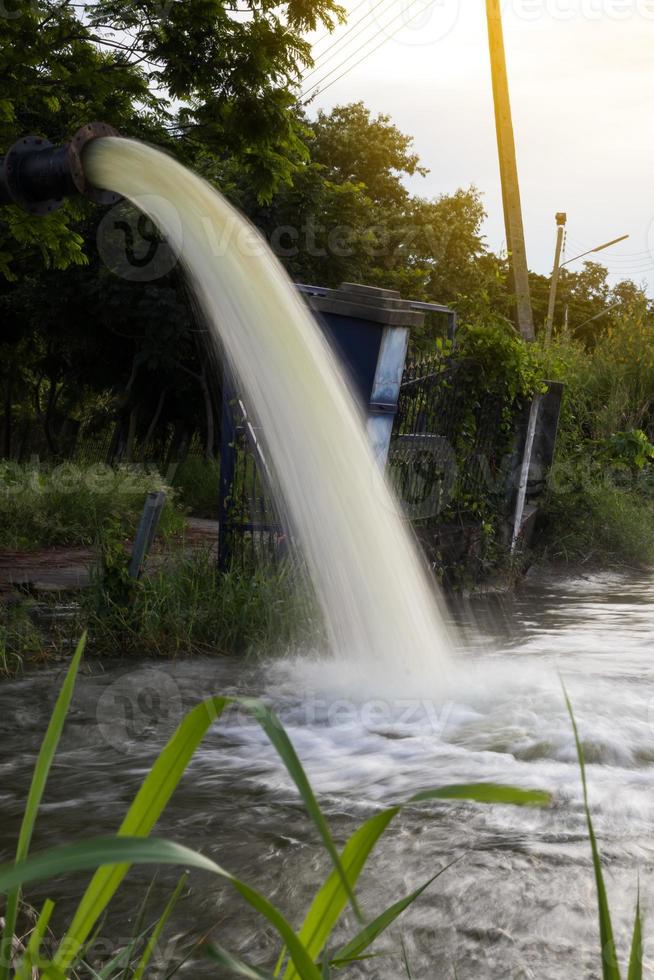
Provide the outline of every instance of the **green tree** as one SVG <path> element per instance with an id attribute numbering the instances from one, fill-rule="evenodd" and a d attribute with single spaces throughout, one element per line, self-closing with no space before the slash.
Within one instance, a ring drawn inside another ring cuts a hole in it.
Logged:
<path id="1" fill-rule="evenodd" d="M 403 134 L 391 121 L 389 115 L 381 114 L 374 117 L 362 101 L 337 107 L 328 113 L 320 110 L 312 123 L 309 144 L 312 161 L 321 166 L 326 180 L 338 185 L 348 184 L 363 185 L 369 198 L 385 207 L 402 204 L 408 200 L 409 193 L 403 182 L 406 177 L 416 175 L 425 176 L 429 171 L 420 165 L 418 155 L 412 151 L 413 137 Z"/>
<path id="2" fill-rule="evenodd" d="M 567 317 L 569 334 L 589 348 L 594 347 L 614 321 L 635 318 L 640 320 L 652 317 L 653 307 L 643 288 L 630 280 L 622 280 L 611 287 L 608 270 L 601 263 L 586 261 L 580 270 L 565 268 L 561 270 L 555 307 L 554 324 L 554 335 L 561 332 Z M 549 300 L 551 277 L 530 273 L 532 303 L 537 329 L 542 329 L 546 320 Z"/>
<path id="3" fill-rule="evenodd" d="M 8 0 L 0 12 L 0 72 L 4 81 L 0 101 L 0 154 L 25 132 L 41 133 L 59 144 L 90 119 L 103 119 L 128 136 L 146 139 L 168 149 L 229 191 L 234 174 L 246 174 L 256 200 L 264 200 L 306 162 L 306 122 L 297 111 L 295 89 L 303 66 L 312 60 L 304 33 L 320 24 L 330 26 L 343 14 L 333 0 L 288 0 L 274 7 L 263 0 L 95 0 L 86 4 L 53 0 Z M 99 261 L 95 244 L 102 212 L 83 201 L 70 201 L 48 218 L 35 218 L 13 207 L 0 210 L 0 308 L 3 314 L 3 450 L 10 444 L 12 424 L 22 412 L 40 420 L 52 451 L 57 452 L 57 423 L 61 415 L 78 412 L 103 390 L 112 393 L 107 405 L 121 428 L 147 436 L 155 417 L 164 421 L 168 412 L 205 418 L 205 451 L 213 451 L 215 405 L 219 393 L 209 384 L 188 300 L 176 272 L 152 283 L 129 283 L 109 274 Z"/>
<path id="4" fill-rule="evenodd" d="M 92 119 L 102 119 L 128 135 L 152 140 L 171 149 L 187 162 L 208 152 L 224 162 L 236 157 L 261 198 L 269 197 L 306 157 L 303 122 L 296 109 L 296 90 L 302 68 L 311 62 L 311 51 L 303 34 L 321 24 L 331 26 L 343 13 L 333 0 L 289 0 L 273 7 L 265 0 L 239 0 L 239 5 L 221 0 L 98 0 L 80 5 L 69 0 L 16 0 L 15 9 L 4 5 L 0 14 L 0 75 L 4 80 L 0 101 L 0 154 L 25 132 L 35 131 L 55 141 L 65 141 L 77 128 Z M 58 268 L 85 261 L 82 240 L 75 227 L 80 205 L 69 204 L 48 218 L 36 220 L 10 207 L 2 212 L 0 228 L 0 273 L 20 275 L 35 262 Z"/>
<path id="5" fill-rule="evenodd" d="M 295 173 L 291 187 L 281 189 L 268 206 L 259 206 L 254 192 L 236 179 L 236 201 L 260 227 L 294 279 L 332 287 L 347 279 L 399 290 L 406 297 L 456 305 L 466 317 L 484 317 L 495 293 L 501 292 L 501 276 L 484 243 L 481 230 L 485 214 L 481 197 L 474 187 L 430 200 L 408 193 L 406 178 L 427 173 L 412 150 L 412 139 L 397 128 L 386 115 L 373 116 L 361 102 L 322 112 L 310 123 L 307 147 L 312 159 Z M 423 336 L 413 335 L 416 345 L 429 349 L 443 325 L 430 324 Z"/>

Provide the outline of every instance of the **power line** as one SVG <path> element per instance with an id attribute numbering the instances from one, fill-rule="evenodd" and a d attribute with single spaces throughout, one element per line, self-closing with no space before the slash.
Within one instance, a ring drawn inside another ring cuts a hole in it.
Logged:
<path id="1" fill-rule="evenodd" d="M 394 38 L 403 25 L 401 25 L 396 30 L 382 39 L 381 42 L 365 53 L 357 61 L 350 65 L 339 75 L 320 91 L 325 91 L 337 82 L 383 46 L 388 41 Z M 345 65 L 353 57 L 357 54 L 356 50 L 332 69 L 314 84 L 305 92 L 301 96 L 305 101 L 301 104 L 306 104 L 309 96 L 313 91 L 321 86 L 324 81 Z M 381 34 L 386 32 L 389 26 L 399 18 L 403 17 L 404 11 L 401 12 L 384 25 L 373 35 L 369 38 L 367 43 L 374 40 Z M 426 6 L 432 6 L 435 0 L 431 0 Z M 408 23 L 418 15 L 416 14 L 413 18 L 409 18 Z"/>
<path id="2" fill-rule="evenodd" d="M 641 252 L 627 253 L 617 256 L 612 256 L 608 259 L 597 259 L 596 261 L 605 268 L 612 275 L 618 276 L 641 275 L 650 272 L 654 269 L 654 252 L 645 251 Z M 580 241 L 572 237 L 570 240 L 576 247 L 583 248 L 587 247 Z"/>
<path id="3" fill-rule="evenodd" d="M 604 259 L 598 258 L 592 261 L 617 274 L 626 274 L 632 272 L 636 273 L 648 270 L 654 268 L 654 256 L 644 257 L 638 260 L 620 262 L 614 259 Z"/>
<path id="4" fill-rule="evenodd" d="M 357 27 L 363 24 L 363 27 L 355 33 L 353 37 L 347 42 L 346 46 L 350 44 L 362 33 L 366 30 L 369 25 L 365 22 L 379 7 L 388 2 L 388 0 L 377 0 L 368 12 L 363 18 L 351 25 L 345 33 L 334 39 L 332 43 L 320 53 L 313 69 L 304 77 L 303 81 L 305 81 L 313 75 L 320 71 L 324 68 L 326 63 L 333 59 L 334 55 L 328 58 L 324 58 L 328 51 L 341 44 L 345 38 Z"/>
<path id="5" fill-rule="evenodd" d="M 392 39 L 398 32 L 399 28 L 385 38 L 381 42 L 365 54 L 342 74 L 332 81 L 328 87 L 334 84 L 342 77 L 381 47 L 388 40 Z M 309 94 L 314 89 L 320 85 L 336 71 L 343 66 L 362 49 L 366 45 L 362 45 L 359 49 L 355 50 L 308 89 L 305 95 Z M 390 21 L 380 27 L 372 36 L 367 39 L 366 44 L 376 39 L 380 34 L 385 33 L 389 26 L 404 15 L 404 11 L 399 11 Z M 378 7 L 383 0 L 381 0 L 371 9 L 370 14 Z M 429 0 L 428 6 L 432 6 L 435 0 Z M 407 23 L 410 23 L 415 17 L 409 19 Z M 413 0 L 410 6 L 417 1 Z"/>
<path id="6" fill-rule="evenodd" d="M 333 37 L 334 31 L 328 30 L 317 39 L 311 47 L 315 47 L 322 43 L 322 41 L 326 40 Z M 349 17 L 351 17 L 362 7 L 370 1 L 368 0 L 362 0 L 349 12 Z"/>
<path id="7" fill-rule="evenodd" d="M 628 253 L 622 252 L 619 257 L 620 259 L 635 258 L 646 256 L 652 258 L 652 253 L 649 249 L 644 251 L 636 252 L 630 252 Z M 582 249 L 589 247 L 586 244 L 572 237 L 569 240 Z"/>

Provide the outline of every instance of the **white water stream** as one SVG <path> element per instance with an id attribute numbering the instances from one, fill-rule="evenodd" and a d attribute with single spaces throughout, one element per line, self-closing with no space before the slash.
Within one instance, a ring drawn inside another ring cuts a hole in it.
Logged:
<path id="1" fill-rule="evenodd" d="M 285 509 L 303 551 L 326 622 L 333 652 L 350 687 L 374 694 L 436 695 L 442 689 L 447 663 L 448 637 L 435 587 L 430 583 L 392 495 L 374 460 L 360 413 L 322 333 L 263 239 L 210 185 L 165 154 L 142 143 L 123 139 L 100 139 L 86 148 L 85 165 L 94 185 L 110 188 L 131 200 L 162 229 L 182 262 L 217 343 L 220 339 L 243 390 L 248 407 L 260 425 Z"/>

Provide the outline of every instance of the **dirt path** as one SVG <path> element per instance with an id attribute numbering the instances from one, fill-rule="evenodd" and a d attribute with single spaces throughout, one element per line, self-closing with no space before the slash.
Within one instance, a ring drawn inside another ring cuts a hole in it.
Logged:
<path id="1" fill-rule="evenodd" d="M 79 590 L 90 585 L 92 572 L 97 560 L 97 554 L 93 548 L 63 546 L 29 552 L 19 551 L 0 551 L 0 592 L 8 592 L 17 587 L 28 588 L 33 591 L 42 592 Z M 219 522 L 192 518 L 188 520 L 184 541 L 185 547 L 192 551 L 205 547 L 213 550 L 217 548 Z"/>

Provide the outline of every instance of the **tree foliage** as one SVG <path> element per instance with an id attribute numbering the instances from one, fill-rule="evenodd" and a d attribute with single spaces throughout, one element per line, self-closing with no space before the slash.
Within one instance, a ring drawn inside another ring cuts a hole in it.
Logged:
<path id="1" fill-rule="evenodd" d="M 280 182 L 288 181 L 306 154 L 303 123 L 296 109 L 296 90 L 302 67 L 311 64 L 311 50 L 303 34 L 319 25 L 332 26 L 343 13 L 334 0 L 290 0 L 274 6 L 266 0 L 238 0 L 238 4 L 217 0 L 93 0 L 80 4 L 65 0 L 18 0 L 15 9 L 4 9 L 0 37 L 0 75 L 4 80 L 0 101 L 0 154 L 25 132 L 36 132 L 63 143 L 82 125 L 97 118 L 110 123 L 126 135 L 149 139 L 167 147 L 192 164 L 196 153 L 209 151 L 222 161 L 237 157 L 260 197 L 270 197 Z M 54 267 L 84 262 L 84 253 L 73 226 L 78 208 L 71 205 L 45 221 L 17 215 L 11 208 L 2 218 L 0 229 L 0 268 L 7 274 L 16 260 L 29 262 L 35 254 Z"/>
<path id="2" fill-rule="evenodd" d="M 374 114 L 360 101 L 309 117 L 297 102 L 302 69 L 313 62 L 306 32 L 331 26 L 343 16 L 335 0 L 88 0 L 14 0 L 16 6 L 5 5 L 0 36 L 0 154 L 25 132 L 37 132 L 60 144 L 89 119 L 103 119 L 126 135 L 156 143 L 176 155 L 229 196 L 262 230 L 294 280 L 329 286 L 352 280 L 400 291 L 407 298 L 453 305 L 469 327 L 492 324 L 502 336 L 511 318 L 506 258 L 492 254 L 483 237 L 484 203 L 475 186 L 431 198 L 409 191 L 425 173 L 411 140 L 384 114 Z M 103 263 L 96 244 L 102 211 L 82 201 L 70 201 L 47 218 L 34 218 L 13 207 L 0 211 L 0 309 L 5 327 L 0 343 L 4 367 L 3 451 L 11 444 L 11 429 L 24 419 L 37 420 L 52 454 L 60 452 L 59 422 L 92 411 L 116 423 L 115 447 L 131 455 L 133 445 L 174 421 L 195 428 L 200 418 L 206 456 L 215 450 L 219 386 L 203 352 L 202 326 L 197 324 L 177 268 L 151 282 L 129 282 L 113 274 Z M 610 304 L 643 320 L 651 314 L 643 292 L 629 282 L 610 289 L 604 268 L 588 263 L 580 272 L 562 272 L 556 316 L 557 330 L 568 305 L 572 329 L 589 344 L 611 325 L 603 313 Z M 429 354 L 445 327 L 436 317 L 412 335 L 413 354 Z M 536 322 L 544 321 L 550 280 L 532 276 Z"/>

